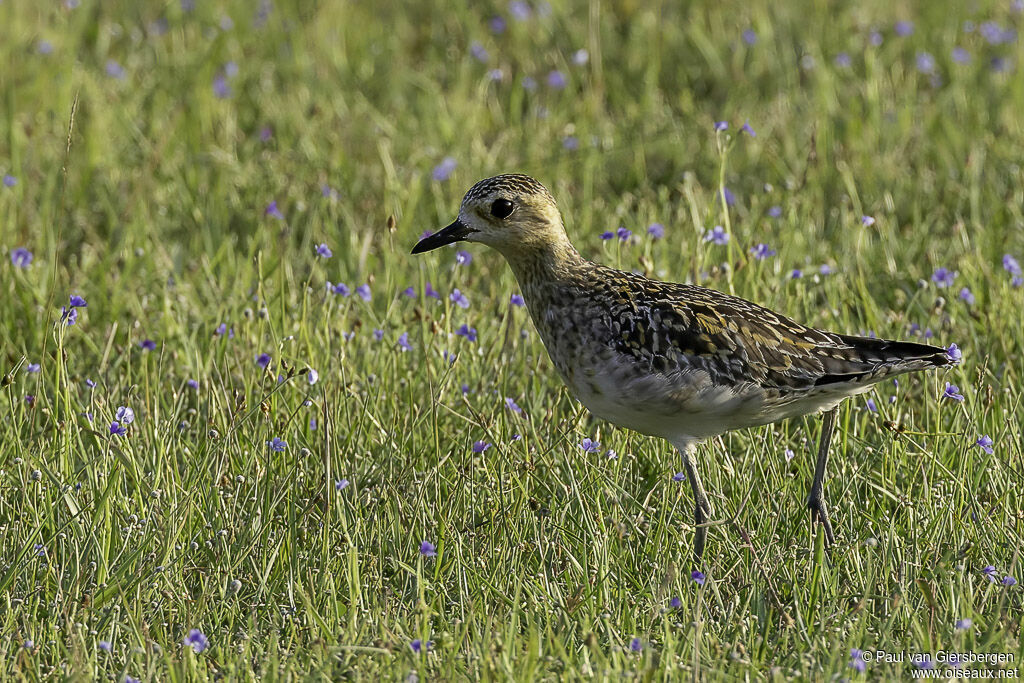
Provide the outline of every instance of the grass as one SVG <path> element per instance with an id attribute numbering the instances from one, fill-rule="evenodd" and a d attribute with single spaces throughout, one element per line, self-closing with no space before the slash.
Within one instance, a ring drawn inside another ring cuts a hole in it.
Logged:
<path id="1" fill-rule="evenodd" d="M 987 652 L 1021 655 L 1022 592 L 1000 580 L 1021 574 L 1022 364 L 1024 291 L 1001 265 L 1004 253 L 1024 261 L 1023 82 L 1019 39 L 991 42 L 963 22 L 1021 26 L 1009 3 L 779 3 L 771 11 L 749 3 L 560 3 L 519 22 L 505 4 L 278 2 L 259 12 L 249 4 L 86 2 L 0 4 L 0 171 L 17 182 L 0 187 L 0 488 L 0 674 L 4 679 L 149 680 L 568 678 L 886 679 L 910 676 L 910 653 Z M 532 174 L 553 189 L 583 255 L 620 267 L 733 291 L 820 327 L 903 338 L 933 332 L 933 342 L 963 348 L 962 366 L 889 383 L 843 407 L 827 487 L 840 544 L 826 555 L 804 509 L 818 424 L 800 420 L 726 435 L 703 446 L 699 463 L 715 509 L 702 588 L 690 579 L 691 499 L 671 446 L 591 419 L 561 386 L 523 308 L 508 305 L 516 284 L 498 255 L 471 246 L 472 264 L 457 266 L 454 249 L 413 259 L 408 252 L 422 231 L 447 224 L 472 181 L 511 169 Z M 851 668 L 852 648 L 907 653 L 906 662 Z M 70 293 L 88 300 L 74 326 L 59 321 Z M 108 434 L 118 405 L 135 410 L 125 437 Z M 208 636 L 209 648 L 197 654 L 182 642 L 192 628 Z M 729 227 L 727 247 L 702 239 L 715 224 Z M 950 289 L 930 281 L 939 266 L 958 272 Z M 634 232 L 630 243 L 598 238 L 621 225 Z M 458 163 L 447 181 L 431 173 L 448 155 Z M 947 381 L 961 387 L 963 403 L 940 398 Z M 19 246 L 35 255 L 26 269 L 9 258 Z M 749 255 L 758 242 L 778 252 L 761 262 Z M 935 57 L 934 77 L 918 69 L 924 51 Z M 350 297 L 327 293 L 326 282 L 347 284 Z M 551 69 L 564 73 L 564 90 L 547 85 Z M 896 20 L 914 21 L 912 35 L 895 35 Z M 454 334 L 464 323 L 478 330 L 476 342 Z M 464 310 L 448 298 L 457 287 L 471 302 Z M 995 441 L 991 456 L 974 444 L 985 433 Z M 645 235 L 652 222 L 665 224 L 663 240 Z M 970 51 L 968 65 L 951 58 L 954 45 Z M 422 540 L 436 544 L 436 558 L 419 555 Z M 486 64 L 471 55 L 474 40 L 488 52 Z M 488 27 L 495 14 L 508 22 L 503 34 Z M 601 442 L 596 453 L 578 447 L 585 437 Z M 737 199 L 723 212 L 723 186 Z M 274 200 L 283 218 L 264 214 Z"/>

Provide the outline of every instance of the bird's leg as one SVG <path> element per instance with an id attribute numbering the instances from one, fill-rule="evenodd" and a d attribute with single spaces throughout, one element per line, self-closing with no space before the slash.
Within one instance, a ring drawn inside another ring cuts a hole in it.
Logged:
<path id="1" fill-rule="evenodd" d="M 684 468 L 693 492 L 695 507 L 695 525 L 694 556 L 696 564 L 695 568 L 700 569 L 707 533 L 707 528 L 705 524 L 711 511 L 705 491 L 693 457 L 695 448 L 693 444 L 688 444 L 684 447 L 679 449 L 683 457 Z"/>
<path id="2" fill-rule="evenodd" d="M 834 431 L 838 408 L 834 408 L 824 413 L 821 433 L 813 481 L 807 503 L 812 515 L 812 522 L 816 521 L 822 524 L 828 546 L 835 545 L 835 539 L 823 490 L 824 479 L 831 439 Z"/>

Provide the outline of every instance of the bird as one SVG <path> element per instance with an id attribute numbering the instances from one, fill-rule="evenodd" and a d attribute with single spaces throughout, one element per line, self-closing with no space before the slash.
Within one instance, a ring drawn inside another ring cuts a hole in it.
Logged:
<path id="1" fill-rule="evenodd" d="M 694 561 L 702 563 L 711 507 L 695 461 L 697 445 L 725 432 L 815 413 L 823 415 L 812 484 L 806 502 L 813 523 L 821 525 L 829 549 L 836 541 L 823 486 L 839 403 L 883 380 L 906 373 L 952 365 L 956 360 L 951 350 L 925 344 L 849 335 L 812 328 L 750 301 L 701 286 L 660 281 L 595 263 L 583 258 L 570 241 L 554 197 L 540 182 L 525 174 L 509 173 L 480 180 L 465 194 L 454 222 L 417 242 L 411 252 L 418 255 L 459 241 L 482 243 L 498 251 L 511 267 L 530 315 L 553 364 L 571 394 L 593 414 L 620 427 L 667 440 L 679 451 L 694 500 Z"/>

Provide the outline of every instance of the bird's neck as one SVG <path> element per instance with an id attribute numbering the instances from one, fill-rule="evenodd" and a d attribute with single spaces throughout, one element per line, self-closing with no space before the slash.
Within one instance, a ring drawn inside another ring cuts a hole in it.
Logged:
<path id="1" fill-rule="evenodd" d="M 510 265 L 524 295 L 529 299 L 531 293 L 549 286 L 571 281 L 585 261 L 569 241 L 565 239 L 535 247 L 531 246 L 523 247 L 503 254 Z"/>

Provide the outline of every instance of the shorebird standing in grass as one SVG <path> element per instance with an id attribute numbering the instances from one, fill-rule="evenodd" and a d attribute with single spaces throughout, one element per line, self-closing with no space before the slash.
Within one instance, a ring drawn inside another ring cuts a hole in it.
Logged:
<path id="1" fill-rule="evenodd" d="M 415 255 L 461 240 L 484 243 L 498 250 L 512 267 L 533 320 L 554 365 L 573 395 L 596 415 L 619 426 L 666 439 L 680 451 L 695 501 L 695 559 L 700 563 L 705 544 L 710 506 L 693 457 L 697 443 L 725 432 L 817 412 L 825 412 L 813 480 L 807 502 L 813 519 L 821 524 L 829 546 L 836 542 L 822 486 L 839 403 L 880 381 L 904 373 L 949 365 L 954 362 L 945 349 L 921 344 L 844 335 L 810 328 L 748 301 L 703 287 L 657 281 L 585 260 L 570 243 L 554 199 L 544 186 L 528 176 L 508 173 L 477 182 L 464 197 L 457 219 L 444 229 L 421 240 L 412 250 Z"/>

